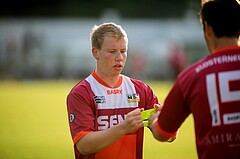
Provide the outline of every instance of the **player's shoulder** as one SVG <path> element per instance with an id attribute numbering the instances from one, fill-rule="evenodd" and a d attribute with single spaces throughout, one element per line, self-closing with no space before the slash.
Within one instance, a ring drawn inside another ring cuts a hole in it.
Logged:
<path id="1" fill-rule="evenodd" d="M 79 92 L 80 92 L 85 89 L 88 89 L 89 85 L 89 84 L 86 79 L 81 79 L 83 80 L 78 81 L 72 88 L 70 92 L 70 93 Z"/>
<path id="2" fill-rule="evenodd" d="M 176 82 L 180 84 L 180 85 L 187 84 L 188 84 L 188 85 L 196 80 L 198 80 L 199 76 L 201 76 L 201 74 L 197 73 L 196 69 L 200 63 L 201 64 L 204 60 L 205 62 L 205 58 L 203 58 L 187 67 L 182 71 L 180 73 L 177 77 L 177 78 Z"/>
<path id="3" fill-rule="evenodd" d="M 208 70 L 208 68 L 212 68 L 209 66 L 213 66 L 215 62 L 216 61 L 220 61 L 220 64 L 222 60 L 226 60 L 227 57 L 228 59 L 228 56 L 232 56 L 233 55 L 235 57 L 230 57 L 231 58 L 236 58 L 240 51 L 240 47 L 238 45 L 237 47 L 229 48 L 224 48 L 219 51 L 217 52 L 219 53 L 211 54 L 210 54 L 196 62 L 191 65 L 185 69 L 179 74 L 179 78 L 186 78 L 197 77 L 205 73 L 206 70 Z"/>
<path id="4" fill-rule="evenodd" d="M 149 85 L 143 81 L 141 80 L 130 77 L 123 75 L 123 80 L 124 78 L 127 79 L 134 84 L 135 87 L 145 88 L 149 88 Z"/>
<path id="5" fill-rule="evenodd" d="M 193 65 L 191 65 L 187 67 L 183 70 L 181 71 L 179 75 L 180 77 L 184 76 L 188 76 L 194 74 L 195 73 L 195 69 L 200 62 L 201 61 L 203 60 L 201 60 L 197 62 L 192 64 Z"/>

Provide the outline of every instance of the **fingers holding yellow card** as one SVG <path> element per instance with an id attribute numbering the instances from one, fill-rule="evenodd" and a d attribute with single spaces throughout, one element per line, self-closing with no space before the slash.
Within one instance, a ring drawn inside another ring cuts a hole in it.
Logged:
<path id="1" fill-rule="evenodd" d="M 143 121 L 143 123 L 145 127 L 148 126 L 148 120 L 151 115 L 157 112 L 157 109 L 156 108 L 152 108 L 152 109 L 145 110 L 141 112 L 141 116 Z"/>

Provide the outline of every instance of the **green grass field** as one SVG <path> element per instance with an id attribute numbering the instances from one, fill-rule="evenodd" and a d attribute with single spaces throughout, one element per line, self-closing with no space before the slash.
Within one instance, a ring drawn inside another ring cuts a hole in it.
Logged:
<path id="1" fill-rule="evenodd" d="M 67 120 L 66 104 L 66 96 L 71 88 L 78 81 L 24 81 L 20 82 L 12 81 L 0 81 L 0 109 L 0 159 L 73 159 L 74 157 L 72 142 Z M 191 115 L 184 123 L 180 129 L 179 138 L 172 143 L 161 143 L 155 140 L 148 129 L 145 130 L 144 153 L 144 159 L 193 159 L 197 158 L 195 145 L 193 123 Z M 147 82 L 153 89 L 159 98 L 159 101 L 162 103 L 172 84 L 171 82 Z"/>

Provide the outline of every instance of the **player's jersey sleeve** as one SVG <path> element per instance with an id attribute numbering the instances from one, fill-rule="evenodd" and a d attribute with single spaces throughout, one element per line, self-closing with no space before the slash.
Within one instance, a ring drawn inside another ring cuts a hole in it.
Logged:
<path id="1" fill-rule="evenodd" d="M 74 144 L 89 132 L 91 131 L 95 131 L 95 110 L 93 107 L 95 106 L 94 102 L 92 98 L 93 94 L 89 88 L 89 84 L 84 80 L 83 80 L 73 88 L 67 97 L 67 108 L 69 120 L 70 129 Z"/>
<path id="2" fill-rule="evenodd" d="M 158 132 L 162 134 L 161 135 L 167 138 L 170 138 L 176 136 L 176 131 L 177 133 L 178 129 L 180 126 L 190 113 L 189 109 L 187 108 L 184 100 L 183 95 L 181 91 L 179 83 L 175 83 L 175 84 L 171 90 L 164 103 L 163 108 L 159 116 L 159 119 L 157 125 Z M 175 121 L 173 122 L 168 122 L 170 121 Z"/>
<path id="3" fill-rule="evenodd" d="M 141 81 L 137 80 L 133 80 L 132 78 L 132 82 L 134 83 L 136 90 L 140 95 L 141 97 L 141 101 L 139 102 L 139 106 L 140 108 L 149 109 L 153 108 L 154 104 L 160 104 L 158 103 L 158 99 L 157 97 L 154 93 L 151 87 L 145 83 Z"/>

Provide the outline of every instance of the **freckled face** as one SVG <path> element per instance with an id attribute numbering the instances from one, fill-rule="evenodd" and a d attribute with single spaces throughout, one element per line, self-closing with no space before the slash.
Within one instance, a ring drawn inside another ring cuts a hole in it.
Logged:
<path id="1" fill-rule="evenodd" d="M 97 50 L 98 57 L 97 62 L 97 68 L 98 72 L 104 74 L 105 76 L 114 77 L 119 75 L 122 71 L 125 65 L 126 60 L 127 56 L 127 43 L 125 39 L 123 38 L 122 38 L 118 40 L 116 38 L 112 37 L 105 37 L 102 45 L 102 49 L 101 50 Z"/>

